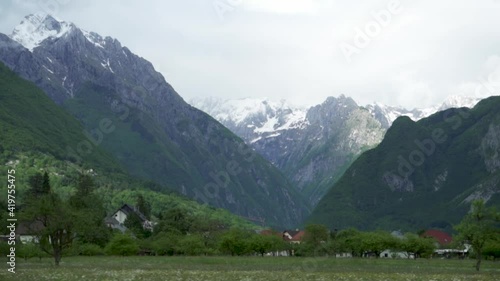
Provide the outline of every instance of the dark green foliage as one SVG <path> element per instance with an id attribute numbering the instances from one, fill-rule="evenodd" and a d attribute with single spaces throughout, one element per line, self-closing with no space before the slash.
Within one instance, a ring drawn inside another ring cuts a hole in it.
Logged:
<path id="1" fill-rule="evenodd" d="M 183 234 L 187 233 L 191 227 L 193 218 L 186 210 L 179 208 L 172 208 L 167 211 L 161 215 L 161 219 L 159 223 L 155 228 L 155 231 L 170 231 L 174 230 L 179 232 Z"/>
<path id="2" fill-rule="evenodd" d="M 129 214 L 125 220 L 124 224 L 127 228 L 133 235 L 139 239 L 150 237 L 151 235 L 152 234 L 150 230 L 144 228 L 143 223 L 143 222 L 139 216 L 135 212 L 130 214 Z"/>
<path id="3" fill-rule="evenodd" d="M 104 247 L 111 237 L 111 230 L 104 225 L 103 219 L 106 214 L 102 199 L 95 193 L 95 186 L 91 176 L 87 174 L 80 173 L 77 180 L 76 191 L 69 199 L 69 203 L 72 208 L 77 211 L 78 223 L 75 228 L 76 236 L 79 242 L 82 243 L 95 244 Z"/>
<path id="4" fill-rule="evenodd" d="M 48 254 L 54 257 L 55 264 L 59 265 L 64 250 L 70 247 L 75 237 L 75 227 L 79 222 L 78 217 L 80 217 L 76 211 L 66 202 L 62 200 L 56 193 L 51 192 L 50 183 L 48 179 L 47 172 L 45 174 L 42 186 L 43 188 L 41 193 L 34 192 L 30 193 L 25 206 L 20 215 L 23 223 L 29 226 L 30 230 L 39 238 L 41 249 Z M 36 186 L 31 186 L 32 190 L 36 189 Z"/>
<path id="5" fill-rule="evenodd" d="M 151 207 L 149 203 L 150 202 L 147 202 L 142 194 L 139 194 L 137 198 L 136 208 L 147 218 L 150 218 L 151 214 Z"/>
<path id="6" fill-rule="evenodd" d="M 495 208 L 490 208 L 486 207 L 483 200 L 475 200 L 472 205 L 472 209 L 455 228 L 459 232 L 458 240 L 471 245 L 476 257 L 476 270 L 479 271 L 482 259 L 483 259 L 483 252 L 486 245 L 491 241 L 497 241 L 498 237 L 499 229 L 498 225 L 500 221 L 500 215 Z"/>
<path id="7" fill-rule="evenodd" d="M 429 257 L 433 253 L 435 249 L 435 245 L 436 241 L 432 238 L 428 238 L 419 236 L 411 233 L 405 234 L 405 239 L 401 241 L 400 245 L 400 249 L 408 253 L 409 257 L 412 253 L 415 258 L 424 257 Z"/>
<path id="8" fill-rule="evenodd" d="M 18 245 L 16 249 L 18 255 L 24 259 L 26 260 L 30 258 L 36 257 L 40 259 L 46 255 L 40 248 L 38 244 L 33 243 L 29 243 L 23 244 L 18 243 L 17 245 Z"/>
<path id="9" fill-rule="evenodd" d="M 93 163 L 94 168 L 100 167 L 109 171 L 116 171 L 120 168 L 112 159 L 109 154 L 98 147 L 93 148 L 96 153 L 86 154 L 81 156 L 70 153 L 68 149 L 76 150 L 79 143 L 86 140 L 81 124 L 70 115 L 56 105 L 39 89 L 31 83 L 20 78 L 0 62 L 0 129 L 2 133 L 0 137 L 3 149 L 11 154 L 23 151 L 38 151 L 51 154 L 60 159 L 64 159 L 86 163 Z"/>
<path id="10" fill-rule="evenodd" d="M 204 240 L 202 236 L 199 234 L 193 234 L 189 235 L 186 235 L 181 238 L 178 242 L 177 248 L 177 252 L 186 255 L 198 255 L 206 253 L 206 248 L 204 244 Z"/>
<path id="11" fill-rule="evenodd" d="M 487 258 L 489 257 L 495 260 L 500 258 L 500 231 L 497 231 L 496 235 L 494 236 L 497 238 L 494 238 L 486 242 L 484 246 L 483 253 L 484 257 Z"/>
<path id="12" fill-rule="evenodd" d="M 153 242 L 153 246 L 154 252 L 158 255 L 172 255 L 177 254 L 177 248 L 178 242 L 182 239 L 182 235 L 180 233 L 172 232 L 162 232 L 160 233 L 155 233 L 154 239 Z"/>
<path id="13" fill-rule="evenodd" d="M 125 256 L 136 255 L 139 251 L 139 247 L 135 239 L 129 235 L 125 234 L 116 234 L 110 241 L 106 247 L 105 251 L 107 255 L 114 255 Z"/>
<path id="14" fill-rule="evenodd" d="M 233 228 L 227 232 L 221 237 L 220 244 L 220 251 L 223 253 L 229 254 L 233 256 L 238 254 L 238 256 L 247 254 L 252 251 L 249 238 L 252 235 L 247 231 L 240 229 Z"/>
<path id="15" fill-rule="evenodd" d="M 249 246 L 251 250 L 263 256 L 268 253 L 273 252 L 284 250 L 286 249 L 286 244 L 280 236 L 274 235 L 267 235 L 253 234 L 249 240 Z"/>
<path id="16" fill-rule="evenodd" d="M 79 254 L 85 256 L 95 256 L 104 255 L 104 251 L 102 247 L 101 249 L 101 246 L 94 244 L 83 244 L 79 246 Z"/>

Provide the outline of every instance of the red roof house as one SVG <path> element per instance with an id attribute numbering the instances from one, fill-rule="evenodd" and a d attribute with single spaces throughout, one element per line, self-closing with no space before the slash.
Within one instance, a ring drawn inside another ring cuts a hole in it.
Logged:
<path id="1" fill-rule="evenodd" d="M 305 231 L 296 229 L 298 230 L 285 230 L 283 233 L 283 240 L 292 243 L 300 243 L 305 233 Z"/>
<path id="2" fill-rule="evenodd" d="M 448 234 L 442 231 L 431 229 L 426 231 L 420 236 L 425 237 L 431 237 L 435 239 L 441 245 L 446 245 L 452 242 L 452 237 Z"/>

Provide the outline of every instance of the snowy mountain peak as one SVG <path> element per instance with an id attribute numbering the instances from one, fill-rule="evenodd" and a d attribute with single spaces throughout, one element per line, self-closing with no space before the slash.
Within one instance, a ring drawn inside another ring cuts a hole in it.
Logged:
<path id="1" fill-rule="evenodd" d="M 247 137 L 253 139 L 256 134 L 259 138 L 263 135 L 275 134 L 281 131 L 296 128 L 300 128 L 307 125 L 306 116 L 307 109 L 303 109 L 290 106 L 284 99 L 277 102 L 269 100 L 268 98 L 248 98 L 228 100 L 219 99 L 219 98 L 210 97 L 202 99 L 191 99 L 190 104 L 206 112 L 213 117 L 227 126 L 241 136 Z"/>
<path id="2" fill-rule="evenodd" d="M 451 108 L 456 108 L 465 107 L 472 108 L 482 99 L 474 97 L 454 95 L 446 98 L 441 105 L 434 106 L 426 108 L 416 108 L 412 110 L 409 110 L 402 107 L 389 106 L 381 103 L 376 102 L 371 105 L 367 105 L 366 107 L 370 112 L 384 127 L 388 128 L 394 121 L 394 120 L 400 116 L 407 116 L 416 121 L 429 116 L 437 112 Z"/>
<path id="3" fill-rule="evenodd" d="M 42 42 L 48 38 L 58 38 L 63 36 L 75 28 L 74 24 L 62 21 L 59 21 L 50 15 L 43 13 L 37 13 L 35 14 L 31 14 L 25 17 L 18 26 L 15 27 L 10 37 L 31 51 L 35 48 L 39 46 Z"/>
<path id="4" fill-rule="evenodd" d="M 449 108 L 453 108 L 466 107 L 471 108 L 475 106 L 481 99 L 479 98 L 467 96 L 452 95 L 452 96 L 447 97 L 440 107 L 439 106 L 439 110 L 443 110 Z"/>

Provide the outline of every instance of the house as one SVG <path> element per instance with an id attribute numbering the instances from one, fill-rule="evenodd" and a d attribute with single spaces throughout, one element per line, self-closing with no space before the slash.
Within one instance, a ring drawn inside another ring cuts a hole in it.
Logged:
<path id="1" fill-rule="evenodd" d="M 452 237 L 448 234 L 442 231 L 437 230 L 433 229 L 430 229 L 421 234 L 421 237 L 429 237 L 434 238 L 439 245 L 436 246 L 445 246 L 451 243 L 452 241 Z"/>
<path id="2" fill-rule="evenodd" d="M 387 249 L 380 253 L 380 257 L 383 258 L 400 258 L 405 259 L 412 258 L 410 259 L 416 258 L 414 254 L 402 251 L 396 251 L 392 249 Z M 406 239 L 403 233 L 399 230 L 396 230 L 391 232 L 391 236 L 398 239 L 402 240 Z"/>
<path id="3" fill-rule="evenodd" d="M 305 231 L 297 229 L 295 230 L 287 230 L 283 231 L 282 237 L 284 241 L 295 244 L 300 244 L 302 240 L 304 235 L 305 235 Z"/>
<path id="4" fill-rule="evenodd" d="M 30 223 L 24 223 L 24 222 L 19 224 L 16 229 L 16 240 L 21 242 L 22 244 L 31 243 L 37 243 L 39 242 L 39 238 L 38 234 L 44 227 L 42 223 L 38 221 Z M 10 236 L 11 235 L 0 235 L 0 240 L 3 241 L 8 241 Z"/>
<path id="5" fill-rule="evenodd" d="M 136 214 L 139 218 L 141 222 L 144 229 L 152 231 L 153 229 L 153 223 L 149 220 L 136 208 L 128 204 L 124 204 L 115 212 L 111 216 L 106 218 L 105 221 L 106 225 L 111 228 L 121 230 L 119 231 L 123 232 L 127 229 L 125 228 L 124 223 L 128 216 L 132 214 Z"/>

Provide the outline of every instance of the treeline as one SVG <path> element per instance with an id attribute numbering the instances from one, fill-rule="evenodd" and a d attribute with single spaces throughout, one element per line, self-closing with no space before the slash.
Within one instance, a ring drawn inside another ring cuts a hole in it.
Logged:
<path id="1" fill-rule="evenodd" d="M 428 257 L 435 251 L 435 239 L 423 237 L 413 233 L 407 233 L 402 237 L 397 237 L 388 232 L 383 231 L 367 232 L 362 232 L 353 228 L 347 229 L 340 231 L 329 231 L 324 225 L 308 225 L 305 230 L 305 234 L 302 243 L 297 245 L 295 255 L 300 256 L 329 256 L 346 255 L 354 257 L 380 257 L 381 253 L 387 250 L 390 256 L 396 257 L 396 253 L 401 253 L 410 258 Z"/>
<path id="2" fill-rule="evenodd" d="M 232 227 L 226 222 L 216 219 L 208 214 L 191 212 L 178 206 L 166 206 L 162 211 L 154 213 L 150 203 L 141 194 L 137 195 L 135 205 L 140 212 L 155 222 L 151 228 L 145 228 L 142 219 L 133 213 L 128 216 L 124 223 L 127 229 L 124 233 L 107 227 L 104 221 L 108 212 L 104 206 L 103 198 L 98 194 L 91 175 L 82 173 L 75 177 L 76 184 L 73 192 L 63 198 L 53 190 L 48 173 L 37 173 L 29 178 L 29 190 L 25 193 L 18 217 L 20 222 L 37 238 L 33 243 L 24 244 L 16 243 L 17 256 L 26 258 L 52 256 L 57 266 L 64 255 L 155 255 L 159 256 L 186 255 L 230 255 L 234 256 L 249 255 L 273 255 L 329 257 L 341 256 L 364 257 L 379 257 L 385 250 L 389 257 L 425 258 L 432 255 L 437 245 L 435 240 L 411 232 L 398 237 L 384 231 L 363 232 L 352 228 L 339 231 L 331 231 L 322 225 L 313 224 L 307 226 L 299 244 L 284 240 L 282 231 L 267 231 L 263 234 L 251 229 Z M 451 247 L 463 247 L 463 243 L 471 245 L 477 259 L 477 269 L 485 256 L 500 257 L 500 234 L 498 226 L 500 216 L 495 209 L 485 207 L 481 200 L 473 203 L 471 211 L 456 228 L 459 234 L 456 238 L 457 243 Z M 0 242 L 0 254 L 8 254 L 10 246 L 5 242 Z M 1 213 L 2 224 L 6 222 L 5 213 Z"/>
<path id="3" fill-rule="evenodd" d="M 75 189 L 69 194 L 61 197 L 52 187 L 48 173 L 37 173 L 29 178 L 29 189 L 24 193 L 18 215 L 20 225 L 37 239 L 32 243 L 24 244 L 16 241 L 16 251 L 21 258 L 52 256 L 57 266 L 64 255 L 134 255 L 138 254 L 149 255 L 240 255 L 254 253 L 263 254 L 271 250 L 283 250 L 286 245 L 278 236 L 262 237 L 250 228 L 231 228 L 231 221 L 214 219 L 214 212 L 204 213 L 182 208 L 182 205 L 174 207 L 166 206 L 164 211 L 153 214 L 151 206 L 139 192 L 135 206 L 148 217 L 154 216 L 155 225 L 152 230 L 144 228 L 138 216 L 133 214 L 128 216 L 124 223 L 127 228 L 126 233 L 108 228 L 104 222 L 107 214 L 101 194 L 96 192 L 96 187 L 90 174 L 82 173 L 75 177 Z M 3 240 L 0 245 L 1 254 L 8 254 L 10 246 Z M 6 212 L 0 213 L 2 224 L 6 222 Z M 220 218 L 226 219 L 224 213 Z"/>

